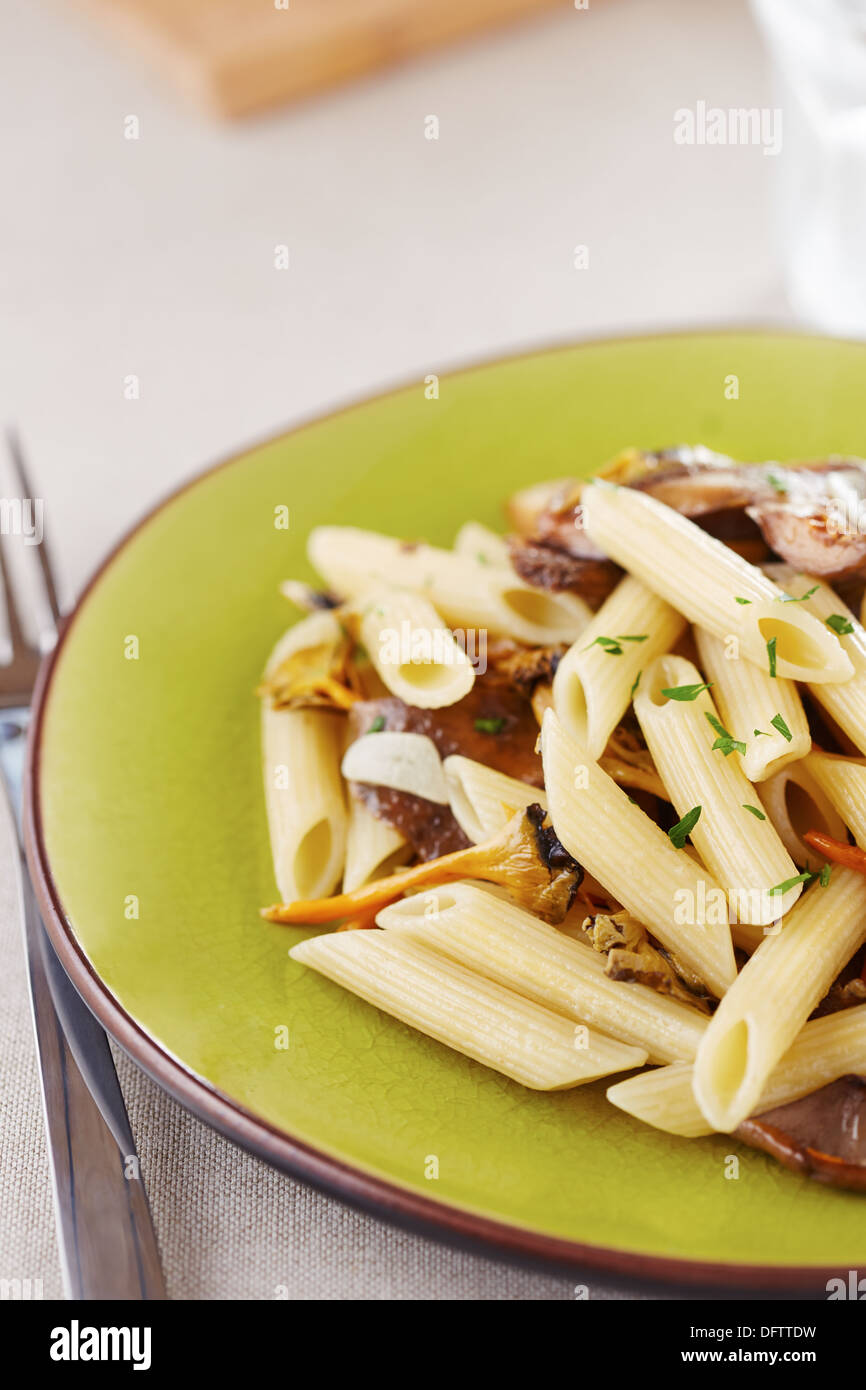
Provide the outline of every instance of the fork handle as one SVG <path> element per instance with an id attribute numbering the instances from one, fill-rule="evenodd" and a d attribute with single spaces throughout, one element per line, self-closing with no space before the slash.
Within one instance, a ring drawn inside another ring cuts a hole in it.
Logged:
<path id="1" fill-rule="evenodd" d="M 60 1249 L 67 1297 L 76 1300 L 162 1300 L 167 1296 L 143 1181 L 139 1178 L 134 1150 L 124 1157 L 90 1092 L 67 1043 L 54 1008 L 43 954 L 53 950 L 41 924 L 30 884 L 25 878 L 22 887 L 29 972 L 54 1190 Z M 114 1070 L 107 1038 L 103 1033 L 99 1042 L 105 1054 L 94 1063 Z"/>

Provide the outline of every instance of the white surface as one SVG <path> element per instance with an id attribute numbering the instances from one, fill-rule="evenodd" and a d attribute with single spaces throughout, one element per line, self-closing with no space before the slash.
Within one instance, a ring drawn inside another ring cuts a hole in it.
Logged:
<path id="1" fill-rule="evenodd" d="M 767 205 L 771 161 L 756 147 L 684 147 L 673 144 L 673 111 L 701 99 L 724 106 L 765 105 L 771 101 L 762 51 L 742 0 L 714 6 L 686 0 L 593 0 L 589 11 L 564 10 L 250 123 L 225 127 L 208 123 L 101 31 L 67 17 L 57 0 L 2 0 L 0 7 L 0 127 L 2 134 L 0 408 L 18 420 L 44 494 L 67 579 L 77 589 L 106 548 L 150 502 L 212 458 L 337 402 L 468 359 L 573 336 L 780 316 L 783 310 L 769 239 Z M 122 382 L 129 372 L 140 377 L 141 400 L 125 401 Z M 274 245 L 290 246 L 290 270 L 273 269 Z M 573 247 L 589 246 L 589 269 L 573 269 Z M 440 140 L 424 139 L 424 117 L 439 116 Z M 124 117 L 140 120 L 139 141 L 124 140 Z"/>
<path id="2" fill-rule="evenodd" d="M 149 503 L 212 458 L 337 402 L 464 361 L 556 339 L 664 326 L 781 318 L 785 314 L 768 238 L 768 161 L 756 147 L 677 147 L 672 139 L 673 111 L 701 99 L 724 106 L 765 105 L 771 100 L 759 43 L 740 0 L 716 6 L 679 0 L 592 0 L 591 10 L 559 12 L 256 122 L 227 129 L 207 124 L 118 48 L 44 0 L 1 0 L 0 9 L 2 188 L 0 195 L 0 409 L 19 423 L 46 506 L 46 520 L 70 590 L 77 590 L 107 548 Z M 389 1231 L 271 1172 L 203 1130 L 124 1061 L 121 1069 L 176 1297 L 270 1297 L 281 1283 L 299 1297 L 572 1298 L 574 1282 L 526 1274 Z M 7 1108 L 1 1274 L 44 1279 L 46 1292 L 56 1290 L 46 1169 L 21 981 L 10 974 L 2 1047 L 18 1107 Z M 129 372 L 140 376 L 141 400 L 125 401 L 122 382 Z M 442 123 L 439 142 L 424 140 L 424 117 L 434 113 Z M 277 243 L 290 246 L 289 272 L 272 267 Z M 573 269 L 574 245 L 589 246 L 589 270 Z M 140 118 L 140 141 L 123 139 L 124 117 Z"/>

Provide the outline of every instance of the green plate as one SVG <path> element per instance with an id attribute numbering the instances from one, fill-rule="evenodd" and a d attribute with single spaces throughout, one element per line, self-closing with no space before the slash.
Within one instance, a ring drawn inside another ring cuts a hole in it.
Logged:
<path id="1" fill-rule="evenodd" d="M 288 959 L 299 932 L 262 922 L 257 909 L 275 897 L 260 786 L 256 683 L 265 655 L 291 616 L 276 587 L 287 576 L 308 577 L 304 538 L 315 523 L 353 524 L 446 544 L 467 517 L 502 526 L 501 501 L 516 488 L 560 474 L 591 471 L 621 447 L 697 441 L 746 459 L 865 452 L 866 346 L 765 333 L 711 333 L 585 344 L 443 375 L 434 401 L 421 382 L 289 433 L 212 470 L 157 509 L 120 546 L 89 586 L 43 680 L 31 758 L 29 853 L 53 939 L 80 992 L 120 1043 L 187 1106 L 269 1160 L 401 1222 L 531 1256 L 667 1280 L 821 1288 L 828 1276 L 866 1263 L 864 1199 L 804 1180 L 725 1136 L 690 1143 L 643 1127 L 605 1102 L 604 1083 L 554 1095 L 534 1094 L 413 1032 Z M 290 508 L 289 532 L 273 525 L 279 506 Z M 289 1048 L 274 1046 L 285 1026 Z"/>

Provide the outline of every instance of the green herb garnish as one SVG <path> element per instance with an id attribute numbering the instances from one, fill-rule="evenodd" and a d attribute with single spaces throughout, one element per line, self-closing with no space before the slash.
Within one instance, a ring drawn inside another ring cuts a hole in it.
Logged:
<path id="1" fill-rule="evenodd" d="M 506 721 L 504 717 L 494 717 L 492 718 L 477 718 L 474 722 L 474 728 L 479 732 L 493 735 L 497 735 L 501 732 L 505 725 Z"/>
<path id="2" fill-rule="evenodd" d="M 759 820 L 766 820 L 766 815 L 758 808 L 750 804 L 743 803 L 743 808 L 749 812 Z"/>
<path id="3" fill-rule="evenodd" d="M 687 684 L 671 688 L 662 689 L 661 694 L 667 698 L 682 702 L 693 701 L 704 691 L 710 689 L 713 683 L 702 683 L 700 684 Z"/>
<path id="4" fill-rule="evenodd" d="M 793 736 L 786 722 L 779 712 L 769 721 L 788 742 L 792 741 Z"/>
<path id="5" fill-rule="evenodd" d="M 798 875 L 788 879 L 769 890 L 774 894 L 783 894 L 798 884 L 803 883 L 811 882 L 817 875 L 807 870 Z"/>
<path id="6" fill-rule="evenodd" d="M 734 601 L 740 605 L 749 605 L 752 601 L 744 597 L 736 596 Z"/>
<path id="7" fill-rule="evenodd" d="M 753 736 L 770 736 L 768 732 L 755 728 L 753 731 Z"/>
<path id="8" fill-rule="evenodd" d="M 776 678 L 777 638 L 773 637 L 767 641 L 766 646 L 769 665 L 769 674 L 771 678 Z"/>
<path id="9" fill-rule="evenodd" d="M 705 711 L 705 716 L 718 736 L 712 746 L 713 751 L 718 750 L 726 757 L 735 751 L 745 756 L 746 750 L 746 744 L 741 741 L 735 740 L 714 715 L 709 712 Z"/>
<path id="10" fill-rule="evenodd" d="M 630 691 L 630 698 L 633 698 L 636 692 L 643 671 L 639 671 L 634 681 Z"/>
<path id="11" fill-rule="evenodd" d="M 854 632 L 854 628 L 850 621 L 841 614 L 834 614 L 825 619 L 825 624 L 838 635 L 848 635 Z"/>
<path id="12" fill-rule="evenodd" d="M 700 818 L 702 807 L 698 805 L 687 812 L 681 820 L 668 831 L 668 836 L 675 848 L 680 849 L 684 848 L 685 842 L 690 833 Z"/>
<path id="13" fill-rule="evenodd" d="M 377 733 L 382 731 L 385 727 L 385 720 L 384 716 L 380 714 L 372 722 L 368 731 L 370 733 Z"/>
<path id="14" fill-rule="evenodd" d="M 820 877 L 820 885 L 825 888 L 829 883 L 832 870 L 832 866 L 828 863 L 825 863 L 821 870 Z"/>
<path id="15" fill-rule="evenodd" d="M 784 603 L 797 602 L 802 602 L 808 600 L 820 587 L 816 584 L 804 594 L 798 598 L 785 593 L 777 600 Z"/>

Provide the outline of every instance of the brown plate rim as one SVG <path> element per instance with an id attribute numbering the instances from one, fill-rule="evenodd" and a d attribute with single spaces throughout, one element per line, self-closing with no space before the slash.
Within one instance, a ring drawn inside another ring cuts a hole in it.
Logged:
<path id="1" fill-rule="evenodd" d="M 44 838 L 40 798 L 42 737 L 45 714 L 60 656 L 89 597 L 123 551 L 154 518 L 188 491 L 257 450 L 293 436 L 350 411 L 386 399 L 418 383 L 414 377 L 379 393 L 358 397 L 259 440 L 202 469 L 160 499 L 129 528 L 98 565 L 62 625 L 56 645 L 42 665 L 33 698 L 24 781 L 24 836 L 29 869 L 49 937 L 73 985 L 104 1028 L 147 1074 L 192 1113 L 231 1140 L 289 1174 L 374 1215 L 434 1239 L 545 1268 L 561 1275 L 595 1272 L 626 1281 L 679 1286 L 685 1294 L 696 1288 L 802 1294 L 826 1292 L 826 1281 L 839 1275 L 839 1266 L 740 1264 L 654 1255 L 574 1241 L 497 1220 L 452 1204 L 433 1200 L 345 1162 L 267 1123 L 185 1067 L 127 1013 L 91 966 L 77 941 L 53 878 Z M 866 350 L 864 342 L 768 324 L 726 325 L 563 340 L 439 370 L 442 378 L 561 351 L 690 337 L 742 336 L 788 338 L 835 343 Z"/>

